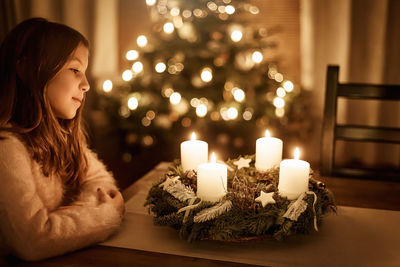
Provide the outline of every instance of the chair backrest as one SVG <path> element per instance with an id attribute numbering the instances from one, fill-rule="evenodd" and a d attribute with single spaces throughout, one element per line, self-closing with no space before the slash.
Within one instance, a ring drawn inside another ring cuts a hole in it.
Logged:
<path id="1" fill-rule="evenodd" d="M 378 142 L 400 144 L 400 128 L 371 126 L 345 125 L 337 123 L 337 105 L 339 97 L 351 99 L 367 99 L 384 100 L 400 100 L 400 85 L 385 85 L 352 83 L 339 83 L 338 79 L 339 73 L 339 66 L 328 66 L 327 73 L 325 102 L 321 144 L 321 152 L 320 173 L 324 176 L 335 176 L 358 177 L 396 180 L 400 181 L 400 169 L 381 169 L 341 167 L 335 165 L 335 148 L 337 140 L 369 142 Z"/>

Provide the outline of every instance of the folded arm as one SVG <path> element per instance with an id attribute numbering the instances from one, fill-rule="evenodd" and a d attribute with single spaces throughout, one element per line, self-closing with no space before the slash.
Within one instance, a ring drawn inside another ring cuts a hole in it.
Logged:
<path id="1" fill-rule="evenodd" d="M 14 254 L 25 260 L 37 260 L 58 255 L 84 247 L 104 240 L 117 229 L 121 221 L 121 213 L 112 201 L 99 200 L 97 188 L 101 187 L 105 191 L 116 188 L 113 178 L 106 170 L 96 172 L 92 165 L 89 169 L 88 176 L 82 186 L 82 191 L 77 201 L 66 207 L 62 207 L 50 211 L 38 194 L 31 166 L 30 156 L 22 144 L 11 140 L 2 140 L 0 155 L 0 182 L 2 186 L 0 190 L 0 213 L 4 215 L 0 219 L 0 229 L 3 240 Z"/>

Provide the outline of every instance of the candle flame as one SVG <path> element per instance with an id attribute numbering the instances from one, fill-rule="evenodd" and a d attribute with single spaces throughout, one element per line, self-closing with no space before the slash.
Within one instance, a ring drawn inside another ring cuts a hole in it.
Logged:
<path id="1" fill-rule="evenodd" d="M 300 154 L 300 152 L 298 147 L 296 147 L 295 150 L 294 155 L 294 159 L 297 159 L 298 161 Z"/>
<path id="2" fill-rule="evenodd" d="M 271 136 L 268 130 L 266 130 L 265 135 L 267 137 L 271 137 Z"/>
<path id="3" fill-rule="evenodd" d="M 192 132 L 191 139 L 192 140 L 196 140 L 196 136 L 195 132 Z"/>
<path id="4" fill-rule="evenodd" d="M 216 163 L 216 156 L 214 152 L 212 152 L 211 157 L 211 161 L 210 159 L 211 163 Z"/>

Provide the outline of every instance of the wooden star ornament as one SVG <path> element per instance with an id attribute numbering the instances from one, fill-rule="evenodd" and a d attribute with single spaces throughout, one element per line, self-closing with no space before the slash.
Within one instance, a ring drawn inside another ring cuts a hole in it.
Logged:
<path id="1" fill-rule="evenodd" d="M 251 159 L 244 159 L 242 156 L 240 159 L 232 163 L 237 166 L 238 166 L 238 169 L 240 169 L 244 167 L 248 167 L 247 168 L 251 166 L 249 165 L 251 161 Z"/>
<path id="2" fill-rule="evenodd" d="M 276 203 L 276 202 L 273 198 L 273 196 L 274 192 L 266 193 L 262 191 L 261 192 L 260 196 L 255 199 L 255 201 L 260 202 L 264 208 L 266 205 Z"/>
<path id="3" fill-rule="evenodd" d="M 159 187 L 162 187 L 163 189 L 164 190 L 171 185 L 175 184 L 179 179 L 180 177 L 178 176 L 174 176 L 176 177 L 168 178 L 164 181 L 164 182 L 159 185 Z"/>

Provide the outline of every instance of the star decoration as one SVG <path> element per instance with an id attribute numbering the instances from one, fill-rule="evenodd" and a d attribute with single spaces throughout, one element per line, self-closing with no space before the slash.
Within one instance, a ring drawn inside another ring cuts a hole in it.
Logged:
<path id="1" fill-rule="evenodd" d="M 255 199 L 255 201 L 260 202 L 261 202 L 263 207 L 267 206 L 265 205 L 276 203 L 276 202 L 273 198 L 273 196 L 274 192 L 266 193 L 262 191 L 261 190 L 261 195 Z"/>
<path id="2" fill-rule="evenodd" d="M 164 181 L 164 182 L 159 185 L 159 187 L 162 187 L 164 191 L 166 187 L 167 188 L 171 185 L 175 184 L 178 180 L 181 177 L 177 176 L 174 176 L 176 177 L 168 178 Z"/>
<path id="3" fill-rule="evenodd" d="M 240 169 L 244 167 L 250 167 L 249 163 L 251 162 L 251 159 L 244 159 L 242 156 L 241 158 L 233 163 L 233 164 L 238 166 L 238 169 Z"/>

